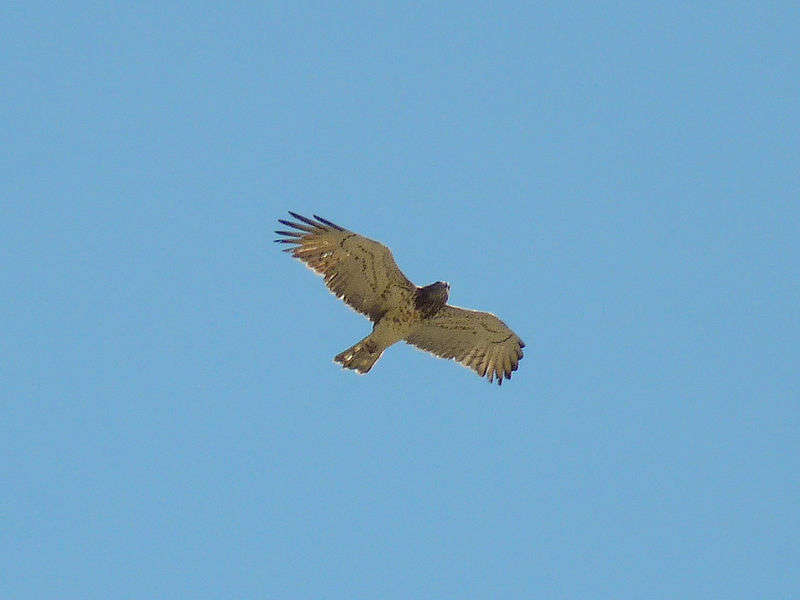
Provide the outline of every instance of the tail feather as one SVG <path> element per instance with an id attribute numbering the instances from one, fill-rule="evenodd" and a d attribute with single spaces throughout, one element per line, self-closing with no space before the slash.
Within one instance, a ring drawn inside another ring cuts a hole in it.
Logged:
<path id="1" fill-rule="evenodd" d="M 334 359 L 335 362 L 340 363 L 342 367 L 354 370 L 361 374 L 367 373 L 383 353 L 384 350 L 367 337 L 339 354 Z"/>

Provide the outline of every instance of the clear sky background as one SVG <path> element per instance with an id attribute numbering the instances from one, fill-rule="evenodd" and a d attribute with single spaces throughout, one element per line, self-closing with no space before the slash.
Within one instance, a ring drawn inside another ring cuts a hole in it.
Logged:
<path id="1" fill-rule="evenodd" d="M 0 424 L 0 596 L 4 598 L 253 598 L 281 599 L 426 598 L 795 598 L 800 596 L 800 320 L 800 133 L 800 10 L 795 3 L 573 3 L 283 3 L 6 3 L 0 45 L 0 379 L 3 391 Z M 417 284 L 448 280 L 453 304 L 496 312 L 528 343 L 518 373 L 499 389 L 459 366 L 401 345 L 391 348 L 366 377 L 343 371 L 331 358 L 368 333 L 371 324 L 327 293 L 319 277 L 280 251 L 272 232 L 287 210 L 322 216 L 390 246 L 401 268 Z"/>

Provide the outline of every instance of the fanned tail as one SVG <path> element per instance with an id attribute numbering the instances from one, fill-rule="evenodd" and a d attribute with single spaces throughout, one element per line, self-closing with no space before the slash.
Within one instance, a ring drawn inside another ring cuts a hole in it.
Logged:
<path id="1" fill-rule="evenodd" d="M 334 359 L 334 361 L 341 364 L 343 368 L 351 369 L 356 371 L 360 374 L 366 374 L 381 356 L 384 350 L 373 341 L 368 336 L 354 345 L 337 355 Z"/>

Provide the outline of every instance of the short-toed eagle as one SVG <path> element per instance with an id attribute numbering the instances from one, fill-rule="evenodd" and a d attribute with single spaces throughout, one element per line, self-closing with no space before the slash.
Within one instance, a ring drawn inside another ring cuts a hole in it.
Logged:
<path id="1" fill-rule="evenodd" d="M 366 374 L 390 345 L 402 340 L 440 357 L 455 360 L 498 384 L 511 377 L 523 355 L 524 342 L 494 314 L 460 308 L 447 304 L 449 284 L 441 281 L 418 288 L 399 269 L 386 246 L 350 231 L 316 215 L 313 220 L 290 212 L 300 222 L 278 220 L 295 231 L 275 231 L 284 237 L 274 241 L 295 245 L 285 249 L 322 276 L 330 290 L 354 309 L 368 317 L 374 324 L 372 333 L 334 358 L 342 367 Z"/>

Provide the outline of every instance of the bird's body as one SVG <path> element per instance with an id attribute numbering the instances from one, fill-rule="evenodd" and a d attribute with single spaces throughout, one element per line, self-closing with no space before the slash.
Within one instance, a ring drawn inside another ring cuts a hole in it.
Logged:
<path id="1" fill-rule="evenodd" d="M 336 356 L 334 360 L 346 368 L 353 369 L 363 374 L 369 371 L 373 365 L 380 357 L 385 349 L 397 342 L 406 339 L 420 324 L 422 317 L 419 311 L 405 308 L 398 308 L 388 312 L 378 321 L 374 324 L 372 333 L 356 344 Z"/>
<path id="2" fill-rule="evenodd" d="M 491 381 L 496 378 L 498 385 L 517 368 L 525 343 L 499 319 L 490 313 L 469 310 L 448 305 L 449 285 L 443 281 L 417 288 L 398 268 L 388 248 L 377 242 L 356 234 L 315 215 L 314 220 L 289 212 L 301 222 L 278 220 L 297 231 L 275 231 L 285 237 L 275 241 L 296 245 L 286 250 L 324 277 L 326 284 L 332 292 L 374 323 L 372 333 L 333 359 L 343 366 L 363 374 L 369 371 L 386 348 L 399 341 L 405 341 L 440 357 L 455 359 Z"/>

